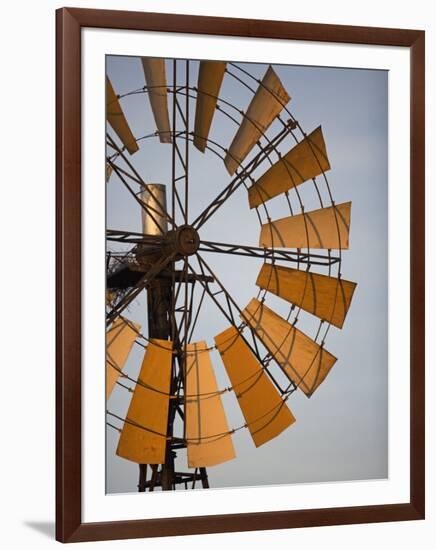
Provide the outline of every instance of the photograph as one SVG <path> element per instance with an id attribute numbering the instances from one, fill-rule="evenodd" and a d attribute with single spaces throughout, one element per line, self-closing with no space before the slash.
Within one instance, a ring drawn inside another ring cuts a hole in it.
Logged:
<path id="1" fill-rule="evenodd" d="M 286 64 L 243 62 L 233 59 L 193 59 L 106 55 L 106 129 L 105 144 L 106 210 L 106 364 L 93 367 L 106 370 L 106 461 L 106 494 L 232 488 L 388 479 L 388 462 L 388 110 L 388 70 Z"/>
<path id="2" fill-rule="evenodd" d="M 436 304 L 431 281 L 436 279 L 436 248 L 430 241 L 436 230 L 436 196 L 425 180 L 436 160 L 436 142 L 425 117 L 436 90 L 435 26 L 428 1 L 392 5 L 370 0 L 359 5 L 341 0 L 302 2 L 238 2 L 81 0 L 71 7 L 49 0 L 4 5 L 3 58 L 2 115 L 6 173 L 3 183 L 4 268 L 2 364 L 7 376 L 2 400 L 4 421 L 2 546 L 6 549 L 50 550 L 62 544 L 95 543 L 100 549 L 195 550 L 288 548 L 350 550 L 377 550 L 386 540 L 395 550 L 434 549 L 436 514 L 432 514 L 436 478 L 426 468 L 436 460 L 436 447 L 426 432 L 436 412 L 432 397 L 433 312 Z M 37 137 L 24 149 L 24 137 L 34 132 Z M 37 313 L 37 322 L 29 323 L 29 309 Z"/>

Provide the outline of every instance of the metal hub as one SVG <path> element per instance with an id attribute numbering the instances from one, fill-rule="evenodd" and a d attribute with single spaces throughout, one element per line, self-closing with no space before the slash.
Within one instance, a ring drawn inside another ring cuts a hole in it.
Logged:
<path id="1" fill-rule="evenodd" d="M 184 225 L 177 228 L 176 230 L 168 232 L 167 236 L 171 249 L 181 256 L 189 256 L 195 254 L 199 248 L 200 244 L 200 238 L 198 232 L 194 227 L 188 225 Z"/>

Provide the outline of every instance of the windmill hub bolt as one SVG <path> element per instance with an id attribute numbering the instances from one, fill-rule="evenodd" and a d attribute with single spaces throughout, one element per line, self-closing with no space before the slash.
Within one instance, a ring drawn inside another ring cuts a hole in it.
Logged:
<path id="1" fill-rule="evenodd" d="M 181 256 L 189 256 L 195 254 L 199 248 L 200 242 L 199 234 L 194 227 L 187 225 L 183 225 L 174 230 L 167 233 L 168 244 L 170 249 Z"/>

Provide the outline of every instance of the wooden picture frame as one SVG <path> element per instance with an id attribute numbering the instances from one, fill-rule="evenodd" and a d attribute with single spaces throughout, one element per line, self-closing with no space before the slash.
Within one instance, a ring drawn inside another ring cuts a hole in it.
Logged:
<path id="1" fill-rule="evenodd" d="M 226 532 L 423 519 L 425 507 L 424 386 L 424 295 L 425 271 L 424 242 L 424 72 L 425 36 L 423 31 L 331 25 L 119 11 L 63 8 L 56 12 L 56 156 L 56 225 L 57 237 L 56 286 L 57 399 L 56 414 L 56 539 L 62 542 L 70 542 Z M 410 371 L 411 376 L 410 489 L 410 502 L 356 507 L 282 511 L 92 523 L 82 523 L 81 430 L 81 136 L 81 29 L 86 27 L 122 29 L 323 42 L 399 46 L 410 48 L 411 138 L 410 148 L 411 214 L 411 316 L 410 320 L 411 340 Z"/>

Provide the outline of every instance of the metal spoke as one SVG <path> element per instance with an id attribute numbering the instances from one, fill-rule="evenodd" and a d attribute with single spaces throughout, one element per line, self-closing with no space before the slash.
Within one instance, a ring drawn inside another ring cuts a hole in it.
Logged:
<path id="1" fill-rule="evenodd" d="M 157 213 L 160 217 L 160 212 L 155 209 L 149 205 L 145 204 L 137 195 L 133 190 L 121 173 L 121 169 L 111 160 L 107 159 L 108 162 L 115 172 L 121 181 L 125 186 L 134 199 L 141 207 L 152 219 L 153 221 L 160 230 L 161 231 L 163 230 L 161 226 L 152 212 Z M 152 194 L 151 190 L 147 188 L 147 191 Z"/>
<path id="2" fill-rule="evenodd" d="M 213 293 L 209 287 L 208 283 L 200 279 L 202 285 L 209 296 L 230 324 L 237 329 L 241 337 L 259 362 L 265 369 L 265 370 L 280 393 L 284 394 L 285 392 L 277 381 L 266 367 L 265 360 L 260 356 L 256 341 L 254 337 L 257 337 L 256 332 L 253 328 L 249 327 L 248 328 L 253 337 L 254 347 L 250 344 L 241 331 L 241 325 L 236 326 L 233 314 L 230 310 L 230 303 L 242 315 L 242 311 L 223 285 L 205 261 L 197 254 L 197 258 L 202 275 L 205 275 L 203 267 L 207 269 L 226 297 L 227 304 L 229 308 L 229 312 L 228 313 L 216 298 L 216 293 Z M 196 272 L 189 263 L 190 270 L 194 273 Z"/>
<path id="3" fill-rule="evenodd" d="M 207 282 L 201 282 L 205 292 L 206 292 L 216 305 L 230 324 L 239 330 L 239 326 L 235 325 L 234 319 L 230 312 L 226 311 L 216 298 L 216 293 L 212 292 Z M 189 263 L 189 268 L 193 274 L 197 274 L 195 271 Z M 202 267 L 200 263 L 200 269 L 204 275 L 204 271 Z"/>
<path id="4" fill-rule="evenodd" d="M 126 182 L 120 177 L 120 173 L 134 182 L 150 194 L 153 199 L 154 197 L 153 192 L 148 185 L 144 185 L 143 181 L 138 180 L 138 179 L 115 163 L 114 160 L 107 157 L 107 161 L 110 166 L 115 169 L 117 174 L 126 186 Z M 148 215 L 150 210 L 152 212 L 159 218 L 162 214 L 160 210 L 154 207 L 149 203 L 145 203 L 142 200 L 142 207 L 147 210 Z M 129 186 L 129 190 L 137 197 L 138 193 L 135 193 Z"/>
<path id="5" fill-rule="evenodd" d="M 244 182 L 250 174 L 246 170 L 256 162 L 256 156 L 241 173 L 236 175 L 231 181 L 215 198 L 194 221 L 192 224 L 197 230 L 211 217 Z"/>
<path id="6" fill-rule="evenodd" d="M 137 183 L 145 190 L 149 193 L 159 207 L 159 214 L 167 218 L 168 221 L 172 224 L 174 223 L 172 218 L 162 204 L 148 187 L 134 167 L 130 162 L 124 153 L 122 149 L 118 147 L 112 138 L 108 133 L 107 138 L 111 146 L 123 159 L 127 165 L 132 171 L 137 179 Z M 110 164 L 114 167 L 112 168 L 120 168 L 116 165 L 110 160 Z"/>
<path id="7" fill-rule="evenodd" d="M 228 303 L 232 304 L 234 308 L 238 311 L 239 314 L 242 314 L 242 311 L 236 302 L 219 279 L 214 272 L 201 256 L 198 253 L 196 256 L 199 263 L 202 266 L 207 270 L 214 279 L 215 283 L 217 283 L 221 290 L 224 294 Z"/>
<path id="8" fill-rule="evenodd" d="M 332 255 L 310 254 L 299 251 L 284 250 L 232 244 L 207 241 L 201 241 L 199 250 L 205 252 L 239 255 L 240 256 L 245 256 L 267 260 L 275 261 L 279 260 L 297 263 L 304 263 L 314 265 L 330 266 L 340 261 L 340 258 Z"/>
<path id="9" fill-rule="evenodd" d="M 190 122 L 189 101 L 189 94 L 185 91 L 189 89 L 189 60 L 185 61 L 186 74 L 185 75 L 185 85 L 177 87 L 177 74 L 178 60 L 173 60 L 173 80 L 172 89 L 168 90 L 173 93 L 172 102 L 172 184 L 171 192 L 172 198 L 172 216 L 174 223 L 177 217 L 176 206 L 177 205 L 181 215 L 182 223 L 186 225 L 188 222 L 188 196 L 189 176 L 188 172 L 189 160 L 189 144 L 190 140 L 189 127 Z M 183 196 L 182 198 L 177 187 L 177 182 L 183 182 Z M 178 94 L 185 95 L 185 100 L 184 105 L 178 98 Z M 178 138 L 184 140 L 184 148 L 178 142 Z M 177 130 L 178 122 L 180 123 L 181 129 Z"/>
<path id="10" fill-rule="evenodd" d="M 240 173 L 236 172 L 236 176 L 230 182 L 211 202 L 195 220 L 192 224 L 197 230 L 226 202 L 240 186 L 244 184 L 247 178 L 253 181 L 251 177 L 252 172 L 266 159 L 272 164 L 269 156 L 273 151 L 277 151 L 277 146 L 285 139 L 290 130 L 285 129 L 281 131 L 267 143 L 266 148 L 257 143 L 260 150 L 245 166 L 239 165 Z"/>
<path id="11" fill-rule="evenodd" d="M 160 246 L 164 242 L 164 238 L 159 235 L 150 235 L 138 232 L 110 229 L 106 229 L 106 236 L 108 241 L 132 244 L 143 244 L 147 245 Z"/>
<path id="12" fill-rule="evenodd" d="M 194 332 L 199 316 L 206 292 L 206 288 L 203 287 L 203 290 L 200 298 L 195 317 L 192 322 L 190 329 L 190 333 L 188 337 L 188 342 L 190 342 L 193 336 Z"/>

